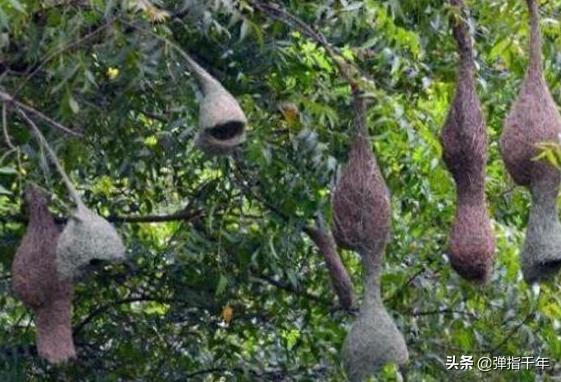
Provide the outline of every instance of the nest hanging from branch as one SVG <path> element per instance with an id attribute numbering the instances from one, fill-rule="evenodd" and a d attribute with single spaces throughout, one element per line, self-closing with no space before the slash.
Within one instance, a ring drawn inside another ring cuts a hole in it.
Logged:
<path id="1" fill-rule="evenodd" d="M 485 188 L 485 166 L 487 158 L 488 139 L 480 101 L 475 91 L 473 49 L 468 25 L 463 16 L 453 15 L 452 20 L 453 35 L 457 43 L 460 59 L 455 96 L 448 114 L 441 136 L 444 160 L 455 181 L 457 193 L 457 204 L 454 222 L 450 232 L 448 252 L 452 267 L 463 277 L 469 280 L 485 282 L 490 278 L 494 265 L 495 241 L 486 207 Z M 463 0 L 450 0 L 452 5 L 459 8 L 458 11 L 464 12 Z"/>
<path id="2" fill-rule="evenodd" d="M 556 274 L 561 266 L 561 226 L 559 222 L 556 203 L 561 180 L 560 171 L 547 162 L 534 160 L 538 153 L 537 145 L 546 142 L 558 142 L 561 131 L 561 118 L 544 78 L 542 66 L 541 49 L 541 38 L 539 30 L 539 10 L 535 0 L 527 0 L 530 16 L 530 57 L 528 70 L 519 94 L 505 121 L 500 143 L 501 153 L 507 169 L 516 183 L 530 189 L 532 202 L 524 246 L 520 255 L 523 274 L 527 282 L 539 281 Z"/>
<path id="3" fill-rule="evenodd" d="M 337 251 L 337 247 L 334 239 L 330 232 L 324 228 L 323 220 L 320 218 L 318 221 L 317 227 L 309 228 L 306 230 L 311 240 L 315 243 L 324 259 L 330 275 L 332 287 L 337 295 L 341 306 L 348 310 L 352 308 L 353 302 L 353 288 L 352 281 Z"/>
<path id="4" fill-rule="evenodd" d="M 34 311 L 37 331 L 37 348 L 39 356 L 46 359 L 52 363 L 60 363 L 75 357 L 75 348 L 72 338 L 71 315 L 73 292 L 73 284 L 69 281 L 63 281 L 58 278 L 56 266 L 56 246 L 60 231 L 48 209 L 48 200 L 45 194 L 39 189 L 33 186 L 28 186 L 25 192 L 24 203 L 29 216 L 29 220 L 26 232 L 16 253 L 12 266 L 12 279 L 13 289 L 26 306 Z"/>
<path id="5" fill-rule="evenodd" d="M 73 213 L 69 220 L 66 227 L 61 234 L 57 246 L 57 266 L 59 274 L 65 278 L 74 279 L 78 278 L 92 266 L 96 266 L 100 263 L 106 263 L 120 261 L 124 260 L 125 248 L 121 239 L 115 229 L 108 221 L 91 211 L 82 204 L 79 204 L 77 208 Z"/>
<path id="6" fill-rule="evenodd" d="M 380 293 L 380 279 L 385 246 L 389 238 L 391 226 L 391 214 L 390 195 L 370 146 L 366 124 L 366 99 L 356 90 L 353 95 L 354 127 L 352 142 L 348 160 L 337 182 L 332 201 L 334 221 L 334 236 L 341 246 L 359 252 L 365 271 L 365 290 L 358 316 L 346 338 L 343 347 L 343 359 L 347 374 L 351 381 L 362 381 L 388 362 L 405 363 L 408 359 L 408 351 L 403 337 L 385 308 Z"/>
<path id="7" fill-rule="evenodd" d="M 237 100 L 213 77 L 189 56 L 185 53 L 184 56 L 192 72 L 195 76 L 200 86 L 203 97 L 200 104 L 199 117 L 199 131 L 196 138 L 196 145 L 205 152 L 212 155 L 217 155 L 228 154 L 245 141 L 245 132 L 247 123 L 247 119 Z"/>
<path id="8" fill-rule="evenodd" d="M 69 178 L 60 164 L 54 152 L 33 121 L 24 113 L 20 111 L 20 114 L 32 128 L 40 143 L 46 150 L 63 179 L 68 192 L 76 204 L 76 208 L 70 217 L 58 240 L 56 251 L 56 264 L 59 277 L 66 279 L 78 279 L 95 266 L 101 263 L 117 262 L 125 260 L 125 248 L 120 237 L 113 226 L 106 220 L 89 209 L 85 206 Z"/>
<path id="9" fill-rule="evenodd" d="M 337 182 L 332 201 L 334 223 L 333 232 L 337 244 L 343 248 L 361 252 L 365 249 L 387 240 L 390 230 L 390 219 L 391 209 L 388 190 L 371 149 L 366 128 L 366 110 L 365 101 L 360 94 L 355 94 L 353 105 L 355 114 L 355 124 L 348 162 L 343 169 L 340 177 Z"/>

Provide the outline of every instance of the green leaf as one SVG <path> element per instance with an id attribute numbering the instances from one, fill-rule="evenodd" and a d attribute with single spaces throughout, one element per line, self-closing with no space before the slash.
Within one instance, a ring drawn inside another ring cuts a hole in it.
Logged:
<path id="1" fill-rule="evenodd" d="M 7 195 L 12 195 L 13 193 L 1 185 L 0 186 L 0 194 Z"/>
<path id="2" fill-rule="evenodd" d="M 3 175 L 12 175 L 17 174 L 17 170 L 13 167 L 0 167 L 0 174 Z"/>
<path id="3" fill-rule="evenodd" d="M 80 110 L 80 107 L 76 100 L 71 96 L 69 96 L 68 101 L 70 107 L 73 113 L 77 114 Z"/>
<path id="4" fill-rule="evenodd" d="M 228 285 L 228 279 L 222 274 L 221 274 L 218 281 L 216 288 L 215 295 L 218 296 L 223 294 L 225 290 Z"/>
<path id="5" fill-rule="evenodd" d="M 24 14 L 28 14 L 27 13 L 24 6 L 17 0 L 7 0 L 10 5 L 15 9 L 20 12 Z"/>

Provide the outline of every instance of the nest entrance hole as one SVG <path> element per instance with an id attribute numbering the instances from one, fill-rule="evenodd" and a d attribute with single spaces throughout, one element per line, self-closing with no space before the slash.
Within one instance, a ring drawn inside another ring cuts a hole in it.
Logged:
<path id="1" fill-rule="evenodd" d="M 243 134 L 245 124 L 240 121 L 230 121 L 225 123 L 216 125 L 209 129 L 208 130 L 208 134 L 214 138 L 221 141 L 227 141 L 232 139 L 238 136 Z"/>
<path id="2" fill-rule="evenodd" d="M 538 279 L 550 279 L 554 277 L 557 273 L 561 267 L 561 259 L 555 260 L 540 262 L 536 267 L 535 275 L 537 276 L 532 279 L 527 280 L 531 282 L 534 281 L 538 281 Z"/>

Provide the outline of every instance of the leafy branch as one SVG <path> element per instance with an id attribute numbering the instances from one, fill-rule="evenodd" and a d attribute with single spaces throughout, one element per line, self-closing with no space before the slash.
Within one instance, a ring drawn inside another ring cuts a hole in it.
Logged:
<path id="1" fill-rule="evenodd" d="M 55 128 L 65 133 L 74 137 L 80 137 L 83 135 L 79 133 L 70 129 L 58 122 L 49 117 L 40 111 L 22 102 L 17 100 L 12 96 L 4 91 L 0 90 L 0 99 L 4 104 L 8 104 L 16 107 L 25 111 L 33 114 L 46 122 Z M 8 135 L 6 130 L 4 131 L 5 139 Z"/>

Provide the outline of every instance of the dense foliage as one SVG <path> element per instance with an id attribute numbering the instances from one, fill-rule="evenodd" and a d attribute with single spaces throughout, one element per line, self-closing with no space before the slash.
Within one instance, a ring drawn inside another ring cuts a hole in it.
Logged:
<path id="1" fill-rule="evenodd" d="M 338 353 L 354 315 L 338 307 L 323 260 L 304 231 L 320 216 L 330 222 L 329 194 L 338 168 L 346 160 L 350 121 L 350 89 L 324 50 L 302 33 L 262 14 L 247 0 L 167 1 L 0 0 L 0 89 L 81 135 L 76 138 L 40 118 L 36 119 L 90 208 L 114 218 L 128 248 L 129 263 L 107 267 L 77 285 L 73 324 L 79 359 L 65 366 L 53 367 L 33 355 L 34 327 L 32 315 L 10 291 L 10 264 L 26 226 L 22 224 L 21 197 L 26 182 L 34 182 L 54 193 L 53 212 L 66 217 L 71 204 L 62 184 L 23 120 L 7 106 L 0 160 L 0 381 L 41 381 L 344 380 Z M 556 281 L 531 288 L 522 280 L 518 256 L 528 216 L 528 193 L 511 182 L 499 155 L 498 141 L 506 111 L 515 98 L 527 64 L 528 13 L 523 0 L 471 1 L 479 89 L 491 137 L 485 189 L 497 239 L 497 266 L 489 286 L 477 287 L 462 280 L 452 271 L 445 254 L 448 229 L 454 214 L 454 184 L 442 161 L 438 136 L 453 94 L 457 57 L 448 22 L 450 9 L 445 0 L 284 1 L 281 5 L 317 30 L 360 71 L 372 102 L 368 117 L 372 144 L 392 195 L 393 237 L 386 251 L 383 285 L 384 302 L 406 338 L 410 354 L 409 366 L 401 371 L 390 365 L 381 372 L 379 380 L 443 381 L 458 380 L 535 381 L 561 375 L 561 320 L 561 289 Z M 237 97 L 251 121 L 246 144 L 231 158 L 209 158 L 192 144 L 197 127 L 197 89 L 177 46 L 192 55 Z M 541 2 L 546 77 L 557 104 L 561 104 L 560 0 Z M 544 370 L 449 371 L 446 367 L 447 356 L 547 356 L 554 367 Z M 356 253 L 341 251 L 360 298 L 362 266 Z M 293 103 L 299 111 L 279 113 L 279 103 Z M 117 222 L 122 217 L 143 216 L 152 222 Z"/>

